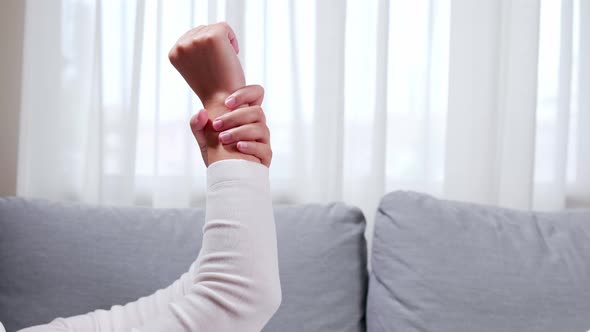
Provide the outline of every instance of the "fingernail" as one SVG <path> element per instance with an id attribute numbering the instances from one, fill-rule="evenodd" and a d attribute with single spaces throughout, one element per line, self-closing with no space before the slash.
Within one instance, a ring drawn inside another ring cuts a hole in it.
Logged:
<path id="1" fill-rule="evenodd" d="M 234 107 L 236 102 L 235 98 L 232 96 L 231 96 L 227 98 L 225 102 L 226 106 L 230 108 Z"/>
<path id="2" fill-rule="evenodd" d="M 218 119 L 214 120 L 212 124 L 214 129 L 219 130 L 223 127 L 223 124 L 221 119 Z"/>
<path id="3" fill-rule="evenodd" d="M 230 140 L 231 138 L 231 133 L 227 132 L 224 132 L 219 135 L 219 139 L 223 142 L 226 142 Z"/>
<path id="4" fill-rule="evenodd" d="M 242 149 L 245 150 L 249 147 L 248 146 L 246 142 L 238 142 L 237 145 L 238 149 Z"/>

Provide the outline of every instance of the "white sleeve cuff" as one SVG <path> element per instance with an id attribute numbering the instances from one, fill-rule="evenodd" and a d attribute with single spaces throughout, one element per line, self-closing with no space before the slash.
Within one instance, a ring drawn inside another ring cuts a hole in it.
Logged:
<path id="1" fill-rule="evenodd" d="M 269 168 L 262 164 L 250 161 L 238 159 L 227 159 L 225 160 L 217 161 L 207 167 L 207 187 L 209 189 L 219 183 L 227 181 L 240 181 L 264 183 L 268 183 L 269 172 Z"/>

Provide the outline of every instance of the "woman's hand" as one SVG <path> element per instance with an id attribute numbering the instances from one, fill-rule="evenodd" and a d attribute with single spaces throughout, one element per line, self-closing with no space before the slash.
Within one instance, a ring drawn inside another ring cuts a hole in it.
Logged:
<path id="1" fill-rule="evenodd" d="M 190 30 L 180 37 L 169 53 L 169 59 L 200 99 L 205 107 L 211 109 L 215 105 L 223 106 L 223 100 L 231 93 L 245 85 L 244 72 L 237 56 L 239 48 L 235 34 L 227 23 L 222 22 L 206 26 L 203 25 Z"/>
<path id="2" fill-rule="evenodd" d="M 210 128 L 219 134 L 219 141 L 224 145 L 233 145 L 237 147 L 238 151 L 256 158 L 263 164 L 269 167 L 272 159 L 272 152 L 270 144 L 270 134 L 269 129 L 266 124 L 266 119 L 263 111 L 261 105 L 264 95 L 264 91 L 262 87 L 258 85 L 250 85 L 242 88 L 234 92 L 225 100 L 225 106 L 232 111 L 219 116 L 210 122 L 208 111 L 204 109 L 200 111 L 191 118 L 190 123 L 193 134 L 198 142 L 205 165 L 209 166 L 207 135 L 204 128 Z"/>

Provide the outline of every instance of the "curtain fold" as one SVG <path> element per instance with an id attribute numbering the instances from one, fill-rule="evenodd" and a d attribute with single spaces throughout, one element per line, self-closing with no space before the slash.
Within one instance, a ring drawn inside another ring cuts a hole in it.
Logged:
<path id="1" fill-rule="evenodd" d="M 527 209 L 532 208 L 532 201 L 534 173 L 535 133 L 536 133 L 535 118 L 537 99 L 537 69 L 539 45 L 539 29 L 540 1 L 532 0 L 510 1 L 501 1 L 499 72 L 496 85 L 498 90 L 496 110 L 497 114 L 497 163 L 498 171 L 496 200 L 494 203 L 508 207 Z"/>
<path id="2" fill-rule="evenodd" d="M 570 128 L 571 110 L 572 78 L 573 12 L 573 0 L 562 0 L 561 5 L 561 11 L 559 69 L 559 73 L 557 93 L 557 117 L 556 126 L 555 151 L 554 182 L 550 192 L 553 197 L 547 202 L 543 202 L 544 204 L 551 204 L 553 208 L 558 209 L 565 207 L 565 201 L 567 189 L 567 180 L 568 144 Z"/>
<path id="3" fill-rule="evenodd" d="M 128 188 L 135 188 L 135 174 L 137 155 L 137 148 L 136 139 L 138 131 L 139 115 L 139 99 L 141 76 L 141 70 L 143 50 L 144 19 L 145 11 L 145 0 L 138 0 L 135 10 L 135 23 L 133 27 L 132 42 L 130 73 L 128 104 L 127 108 L 129 115 L 127 122 L 127 129 L 128 133 L 124 136 L 125 155 L 126 159 L 123 163 L 125 168 L 123 172 L 125 175 L 124 179 L 127 181 L 124 186 Z M 130 193 L 126 203 L 130 204 L 134 202 L 133 197 L 134 195 Z"/>
<path id="4" fill-rule="evenodd" d="M 344 74 L 346 1 L 338 0 L 316 1 L 315 20 L 316 24 L 315 41 L 315 96 L 313 129 L 312 166 L 309 188 L 313 199 L 321 201 L 342 199 L 342 186 L 343 178 L 342 171 L 344 149 L 343 145 L 344 127 Z"/>
<path id="5" fill-rule="evenodd" d="M 577 137 L 575 139 L 577 144 L 576 153 L 577 157 L 576 170 L 576 180 L 574 183 L 574 194 L 575 192 L 574 204 L 590 206 L 590 92 L 590 57 L 590 1 L 579 0 L 579 32 L 578 37 L 579 45 L 578 62 L 579 60 L 578 81 L 578 106 Z"/>
<path id="6" fill-rule="evenodd" d="M 92 76 L 97 78 L 91 82 L 90 95 L 90 113 L 87 124 L 88 129 L 86 145 L 84 150 L 85 156 L 85 163 L 83 167 L 86 170 L 80 195 L 83 201 L 91 203 L 96 203 L 101 201 L 103 185 L 103 146 L 101 136 L 103 126 L 102 80 L 102 12 L 101 1 L 96 1 L 96 18 L 94 24 L 94 42 L 96 46 L 93 50 L 92 59 Z"/>
<path id="7" fill-rule="evenodd" d="M 529 0 L 476 2 L 459 0 L 452 3 L 449 86 L 449 101 L 447 123 L 445 193 L 449 198 L 527 209 L 531 207 L 534 149 L 538 42 L 539 30 L 539 1 Z"/>
<path id="8" fill-rule="evenodd" d="M 386 166 L 387 144 L 387 125 L 387 100 L 388 82 L 387 77 L 388 73 L 389 43 L 377 43 L 376 48 L 375 92 L 374 96 L 375 100 L 375 104 L 373 114 L 373 124 L 371 132 L 371 158 L 368 162 L 371 167 L 369 174 L 368 179 L 364 185 L 372 189 L 363 197 L 358 197 L 360 206 L 365 212 L 367 220 L 373 220 L 376 213 L 377 205 L 381 196 L 386 192 Z M 376 32 L 376 41 L 389 41 L 390 0 L 379 0 Z M 366 229 L 366 237 L 372 241 L 373 225 L 371 222 Z"/>
<path id="9" fill-rule="evenodd" d="M 590 95 L 590 3 L 582 0 L 451 0 L 322 0 L 280 1 L 258 0 L 187 0 L 168 2 L 161 0 L 33 0 L 27 1 L 19 150 L 18 195 L 106 204 L 170 207 L 203 206 L 205 186 L 204 169 L 197 146 L 188 128 L 188 120 L 202 105 L 167 61 L 168 50 L 181 34 L 193 26 L 227 19 L 240 39 L 240 59 L 244 67 L 248 84 L 262 84 L 266 91 L 264 107 L 271 130 L 274 156 L 271 172 L 274 199 L 278 203 L 323 203 L 340 200 L 360 207 L 371 223 L 381 196 L 392 190 L 417 190 L 441 197 L 523 209 L 555 209 L 590 205 Z"/>

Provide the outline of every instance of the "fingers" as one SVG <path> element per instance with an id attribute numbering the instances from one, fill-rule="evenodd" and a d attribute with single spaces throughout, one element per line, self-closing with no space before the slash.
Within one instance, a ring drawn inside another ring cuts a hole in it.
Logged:
<path id="1" fill-rule="evenodd" d="M 241 126 L 247 124 L 260 122 L 261 123 L 266 123 L 265 114 L 260 106 L 253 106 L 249 107 L 241 108 L 225 114 L 215 119 L 212 123 L 213 129 L 217 131 L 225 130 Z"/>
<path id="2" fill-rule="evenodd" d="M 236 110 L 219 117 L 216 121 L 221 119 L 222 129 L 231 128 L 219 134 L 219 139 L 222 144 L 231 144 L 236 143 L 236 148 L 242 153 L 253 156 L 261 160 L 262 164 L 269 167 L 272 159 L 272 151 L 270 145 L 270 132 L 265 123 L 264 113 L 259 105 Z M 205 164 L 207 164 L 207 145 L 205 132 L 205 128 L 209 122 L 207 110 L 202 109 L 190 119 L 190 125 L 192 132 L 198 143 Z"/>
<path id="3" fill-rule="evenodd" d="M 266 118 L 264 112 L 260 106 L 264 94 L 264 90 L 261 86 L 255 85 L 242 88 L 232 94 L 235 104 L 230 104 L 234 110 L 215 119 L 212 124 L 213 129 L 217 131 L 224 131 L 219 134 L 219 139 L 222 144 L 230 144 L 237 143 L 236 148 L 242 153 L 256 157 L 262 161 L 260 162 L 269 168 L 272 158 L 272 151 L 270 145 L 270 131 L 266 124 Z M 235 109 L 237 106 L 245 104 L 256 104 L 256 106 L 252 106 Z"/>
<path id="4" fill-rule="evenodd" d="M 242 153 L 254 156 L 261 160 L 262 164 L 269 167 L 272 159 L 272 151 L 270 145 L 265 143 L 257 142 L 250 142 L 252 141 L 245 142 L 241 141 L 237 143 L 237 149 Z"/>
<path id="5" fill-rule="evenodd" d="M 264 88 L 259 85 L 249 85 L 239 89 L 226 98 L 225 103 L 226 107 L 232 110 L 237 108 L 243 105 L 261 105 L 264 97 Z"/>
<path id="6" fill-rule="evenodd" d="M 235 33 L 229 24 L 225 22 L 214 23 L 216 24 L 206 25 L 200 25 L 188 31 L 185 35 L 189 35 L 195 38 L 203 32 L 209 32 L 211 36 L 216 36 L 220 37 L 227 38 L 232 46 L 232 47 L 237 55 L 239 52 L 239 46 L 238 42 L 237 37 Z"/>
<path id="7" fill-rule="evenodd" d="M 270 133 L 268 127 L 263 123 L 251 123 L 235 128 L 222 132 L 219 136 L 219 140 L 224 144 L 230 144 L 235 143 L 239 141 L 257 141 L 263 143 L 269 143 L 270 139 Z"/>

